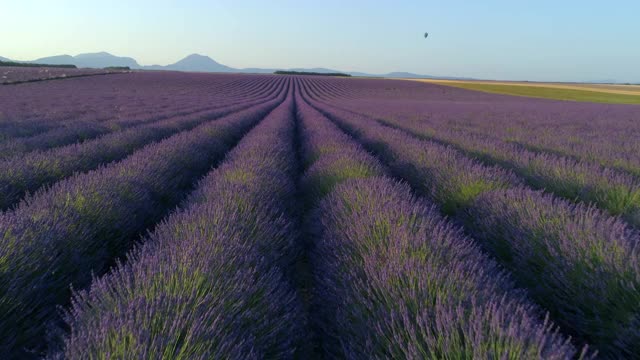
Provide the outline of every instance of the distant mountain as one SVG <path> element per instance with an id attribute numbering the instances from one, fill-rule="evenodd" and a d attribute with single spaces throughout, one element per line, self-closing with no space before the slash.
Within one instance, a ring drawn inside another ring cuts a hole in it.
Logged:
<path id="1" fill-rule="evenodd" d="M 598 80 L 586 81 L 586 83 L 597 84 L 614 84 L 618 83 L 617 80 L 613 79 L 602 79 Z"/>
<path id="2" fill-rule="evenodd" d="M 375 74 L 360 72 L 345 72 L 337 70 L 323 68 L 319 68 L 305 69 L 296 68 L 294 69 L 286 69 L 293 71 L 313 72 L 324 73 L 346 73 L 352 76 L 357 77 L 371 77 L 394 78 L 409 78 L 432 79 L 446 79 L 471 80 L 471 78 L 443 77 L 440 77 L 428 75 L 424 75 L 406 72 L 392 72 L 384 74 Z"/>
<path id="3" fill-rule="evenodd" d="M 197 54 L 191 54 L 185 58 L 173 64 L 165 66 L 164 69 L 169 70 L 185 71 L 202 72 L 238 72 L 238 70 L 224 65 L 220 64 L 214 60 L 209 57 Z"/>
<path id="4" fill-rule="evenodd" d="M 4 57 L 0 56 L 0 61 L 6 62 L 10 62 L 13 61 L 9 59 Z"/>
<path id="5" fill-rule="evenodd" d="M 240 69 L 239 72 L 256 73 L 272 73 L 278 70 L 302 72 L 329 73 L 345 73 L 355 77 L 373 77 L 396 78 L 411 78 L 434 79 L 448 79 L 469 80 L 472 78 L 444 77 L 440 77 L 428 75 L 423 75 L 406 72 L 393 72 L 385 74 L 375 74 L 360 72 L 346 72 L 338 70 L 325 68 L 298 68 L 274 69 L 246 68 L 248 69 Z"/>
<path id="6" fill-rule="evenodd" d="M 346 73 L 358 77 L 415 78 L 444 79 L 468 79 L 470 78 L 440 77 L 403 72 L 394 72 L 386 74 L 372 74 L 361 72 L 346 72 L 338 70 L 325 68 L 249 68 L 239 69 L 230 67 L 219 63 L 207 56 L 196 54 L 192 54 L 177 62 L 166 66 L 160 65 L 156 65 L 142 66 L 134 59 L 130 57 L 119 57 L 106 52 L 99 52 L 93 53 L 80 54 L 75 56 L 65 55 L 61 55 L 41 58 L 33 61 L 23 61 L 27 63 L 36 63 L 56 65 L 61 65 L 65 64 L 75 65 L 80 68 L 86 67 L 91 68 L 100 68 L 116 66 L 121 67 L 129 67 L 133 69 L 152 70 L 164 70 L 198 72 L 248 73 L 272 73 L 279 70 L 302 72 L 331 73 Z"/>
<path id="7" fill-rule="evenodd" d="M 423 79 L 446 80 L 477 80 L 473 78 L 463 77 L 454 77 L 448 76 L 444 77 L 440 76 L 424 75 L 406 72 L 392 72 L 385 74 L 379 75 L 377 76 L 388 78 L 406 78 Z"/>
<path id="8" fill-rule="evenodd" d="M 122 67 L 139 68 L 141 67 L 136 60 L 130 57 L 123 57 L 115 56 L 106 52 L 95 53 L 79 54 L 74 57 L 75 61 L 74 65 L 81 67 L 101 68 L 108 67 Z"/>
<path id="9" fill-rule="evenodd" d="M 57 56 L 53 56 L 41 58 L 37 59 L 33 61 L 26 61 L 24 62 L 31 63 L 45 64 L 58 65 L 78 65 L 74 63 L 75 58 L 69 55 L 59 55 Z"/>
<path id="10" fill-rule="evenodd" d="M 28 63 L 34 63 L 58 65 L 69 64 L 74 65 L 80 68 L 101 68 L 115 66 L 126 66 L 132 68 L 142 68 L 133 58 L 115 56 L 106 52 L 99 52 L 97 53 L 92 53 L 80 54 L 75 56 L 65 55 L 61 55 L 41 58 L 31 61 L 25 61 Z"/>
<path id="11" fill-rule="evenodd" d="M 392 72 L 390 73 L 382 75 L 385 77 L 400 78 L 427 78 L 431 79 L 435 77 L 428 75 L 423 75 L 406 72 Z"/>

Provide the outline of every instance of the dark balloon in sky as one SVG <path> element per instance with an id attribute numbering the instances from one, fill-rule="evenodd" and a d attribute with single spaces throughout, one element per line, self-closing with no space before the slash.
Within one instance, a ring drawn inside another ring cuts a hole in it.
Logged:
<path id="1" fill-rule="evenodd" d="M 424 38 L 427 38 L 429 35 L 429 33 L 427 32 L 424 33 Z"/>

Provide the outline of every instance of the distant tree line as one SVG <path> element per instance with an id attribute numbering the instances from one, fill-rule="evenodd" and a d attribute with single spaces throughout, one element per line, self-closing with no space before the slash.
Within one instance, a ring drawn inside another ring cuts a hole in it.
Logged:
<path id="1" fill-rule="evenodd" d="M 274 74 L 283 75 L 305 75 L 324 76 L 328 76 L 347 77 L 351 77 L 351 75 L 350 74 L 340 73 L 328 73 L 310 72 L 288 71 L 279 70 L 274 72 Z"/>
<path id="2" fill-rule="evenodd" d="M 0 61 L 0 66 L 13 67 L 42 67 L 63 68 L 74 68 L 72 69 L 78 68 L 74 65 L 68 64 L 58 65 L 46 64 L 28 63 L 12 62 Z"/>
<path id="3" fill-rule="evenodd" d="M 108 67 L 103 68 L 106 70 L 131 70 L 129 66 L 112 66 Z"/>

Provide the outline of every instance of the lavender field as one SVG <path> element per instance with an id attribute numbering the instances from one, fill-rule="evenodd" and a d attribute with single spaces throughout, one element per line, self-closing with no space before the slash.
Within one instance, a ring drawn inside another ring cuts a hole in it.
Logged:
<path id="1" fill-rule="evenodd" d="M 571 102 L 490 94 L 432 84 L 399 80 L 139 71 L 107 74 L 79 73 L 80 77 L 0 86 L 0 358 L 97 359 L 309 359 L 621 359 L 640 357 L 640 106 Z M 5 82 L 48 78 L 29 68 L 1 76 Z"/>

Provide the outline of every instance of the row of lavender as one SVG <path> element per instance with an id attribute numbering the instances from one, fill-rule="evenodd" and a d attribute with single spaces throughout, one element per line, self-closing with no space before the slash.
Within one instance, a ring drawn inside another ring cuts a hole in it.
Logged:
<path id="1" fill-rule="evenodd" d="M 539 189 L 544 189 L 564 198 L 594 204 L 613 215 L 622 215 L 631 225 L 640 226 L 640 179 L 625 172 L 603 167 L 599 164 L 545 152 L 530 151 L 519 146 L 489 137 L 444 129 L 431 130 L 422 123 L 384 121 L 385 123 L 402 128 L 420 137 L 452 145 L 468 155 L 475 157 L 488 164 L 495 164 L 511 169 L 526 181 L 529 186 Z"/>
<path id="2" fill-rule="evenodd" d="M 128 259 L 105 277 L 95 280 L 89 290 L 76 293 L 67 320 L 70 330 L 59 349 L 52 348 L 51 358 L 288 358 L 309 355 L 307 320 L 321 339 L 320 351 L 327 357 L 365 358 L 412 357 L 527 357 L 566 359 L 578 354 L 565 337 L 559 336 L 499 269 L 453 226 L 437 214 L 432 206 L 412 196 L 410 189 L 385 175 L 383 167 L 352 140 L 306 103 L 297 91 L 295 101 L 304 173 L 299 185 L 308 206 L 315 209 L 307 213 L 307 223 L 316 224 L 311 232 L 311 297 L 296 293 L 293 271 L 302 250 L 293 213 L 297 166 L 293 96 L 289 98 L 241 141 L 221 166 L 209 173 L 179 211 L 162 223 Z M 309 314 L 304 312 L 304 301 L 311 302 Z"/>
<path id="3" fill-rule="evenodd" d="M 512 284 L 505 274 L 456 228 L 438 214 L 433 206 L 413 196 L 409 188 L 387 176 L 381 164 L 300 97 L 298 101 L 298 112 L 303 130 L 303 151 L 306 167 L 301 186 L 316 208 L 309 215 L 312 232 L 311 268 L 314 274 L 313 313 L 311 320 L 320 335 L 321 348 L 326 358 L 527 358 L 566 359 L 578 354 L 565 338 L 557 334 L 546 320 L 541 320 L 538 310 Z"/>
<path id="4" fill-rule="evenodd" d="M 89 284 L 92 274 L 101 275 L 136 242 L 137 238 L 183 199 L 198 178 L 209 170 L 241 137 L 284 99 L 288 85 L 284 82 L 278 82 L 277 97 L 269 96 L 246 109 L 223 115 L 213 122 L 211 117 L 193 121 L 192 129 L 172 135 L 165 131 L 166 139 L 148 145 L 122 160 L 82 174 L 78 173 L 37 192 L 22 202 L 14 209 L 0 215 L 0 352 L 18 357 L 27 355 L 27 351 L 42 351 L 46 332 L 60 321 L 56 307 L 70 303 L 70 285 L 80 290 Z M 97 147 L 93 154 L 100 153 Z"/>
<path id="5" fill-rule="evenodd" d="M 26 84 L 18 86 L 0 87 L 3 99 L 10 107 L 2 110 L 7 120 L 18 121 L 26 121 L 43 116 L 53 116 L 52 120 L 65 120 L 64 115 L 83 115 L 88 111 L 105 112 L 110 109 L 118 115 L 124 113 L 143 113 L 149 109 L 149 105 L 154 105 L 159 108 L 168 108 L 190 103 L 201 103 L 203 99 L 225 98 L 231 95 L 246 92 L 243 87 L 259 79 L 259 77 L 231 75 L 223 76 L 209 76 L 179 73 L 155 73 L 143 72 L 103 77 L 78 79 L 62 82 L 45 82 L 38 84 Z M 10 94 L 17 94 L 17 98 L 11 99 Z M 162 101 L 174 99 L 174 103 Z"/>
<path id="6" fill-rule="evenodd" d="M 0 88 L 0 99 L 3 105 L 0 109 L 0 159 L 24 152 L 68 144 L 78 141 L 94 138 L 107 133 L 179 115 L 186 115 L 210 109 L 217 105 L 246 101 L 247 97 L 254 97 L 260 86 L 270 83 L 265 79 L 248 77 L 244 78 L 223 77 L 197 81 L 191 84 L 172 74 L 161 76 L 157 74 L 127 74 L 127 75 L 25 85 Z"/>
<path id="7" fill-rule="evenodd" d="M 389 119 L 423 123 L 436 129 L 457 130 L 515 144 L 527 149 L 575 158 L 628 172 L 640 177 L 640 144 L 637 140 L 640 135 L 640 114 L 637 105 L 617 105 L 578 103 L 543 100 L 481 93 L 435 85 L 389 81 L 385 84 L 366 80 L 362 82 L 318 82 L 326 89 L 332 91 L 326 96 L 331 96 L 339 88 L 341 92 L 350 91 L 355 99 L 348 104 L 352 108 Z M 383 91 L 393 85 L 394 91 Z"/>
<path id="8" fill-rule="evenodd" d="M 112 133 L 154 123 L 179 116 L 195 116 L 225 106 L 241 104 L 260 96 L 268 92 L 266 88 L 275 86 L 273 82 L 269 82 L 259 79 L 241 85 L 243 92 L 236 95 L 230 94 L 226 97 L 220 96 L 213 96 L 184 103 L 179 100 L 166 101 L 169 106 L 150 103 L 135 110 L 113 116 L 113 109 L 104 109 L 105 115 L 93 110 L 84 112 L 79 119 L 67 114 L 67 119 L 56 124 L 56 120 L 49 117 L 34 121 L 33 125 L 37 128 L 45 127 L 50 129 L 41 133 L 10 138 L 0 142 L 0 159 L 4 159 L 36 150 L 43 150 L 89 140 Z M 214 91 L 226 94 L 229 89 L 221 88 Z M 10 127 L 14 129 L 25 129 L 24 124 Z M 106 114 L 113 117 L 108 118 Z"/>
<path id="9" fill-rule="evenodd" d="M 529 186 L 538 189 L 544 189 L 569 200 L 577 200 L 587 203 L 593 203 L 613 215 L 621 215 L 633 226 L 640 227 L 640 179 L 625 172 L 603 167 L 599 164 L 545 152 L 534 152 L 514 144 L 505 142 L 495 138 L 454 129 L 443 122 L 439 126 L 423 121 L 415 121 L 384 117 L 379 122 L 406 130 L 419 137 L 453 146 L 467 155 L 478 158 L 485 163 L 511 169 L 526 181 Z M 378 109 L 386 109 L 382 113 L 388 112 L 389 105 L 379 103 L 374 106 L 368 106 L 368 112 L 374 112 Z"/>
<path id="10" fill-rule="evenodd" d="M 545 193 L 533 191 L 523 186 L 523 180 L 513 172 L 496 166 L 488 166 L 466 156 L 455 148 L 435 142 L 417 138 L 410 133 L 382 125 L 375 119 L 333 106 L 330 101 L 320 102 L 309 96 L 311 102 L 334 121 L 359 139 L 391 168 L 394 174 L 408 181 L 414 189 L 435 201 L 446 214 L 453 215 L 463 224 L 468 232 L 506 268 L 510 271 L 519 286 L 527 289 L 534 300 L 550 312 L 552 319 L 577 338 L 594 345 L 604 356 L 613 358 L 632 357 L 640 351 L 637 347 L 640 342 L 640 299 L 639 234 L 623 222 L 589 206 L 567 202 Z M 317 84 L 307 83 L 312 94 L 322 93 Z"/>
<path id="11" fill-rule="evenodd" d="M 291 358 L 304 340 L 305 318 L 300 300 L 290 282 L 291 264 L 299 251 L 292 213 L 296 171 L 294 136 L 293 97 L 289 96 L 284 103 L 274 110 L 231 151 L 222 164 L 205 177 L 180 210 L 163 222 L 127 260 L 127 264 L 118 267 L 107 276 L 94 282 L 89 291 L 76 294 L 68 319 L 71 331 L 57 357 L 81 359 L 109 356 L 116 358 L 177 358 L 200 359 L 223 358 L 245 359 L 252 358 Z"/>
<path id="12" fill-rule="evenodd" d="M 71 68 L 45 67 L 18 67 L 2 66 L 0 69 L 0 84 L 12 84 L 26 82 L 55 79 L 60 79 L 85 76 L 104 75 L 124 72 L 121 70 L 97 69 L 81 68 L 83 69 Z"/>
<path id="13" fill-rule="evenodd" d="M 108 134 L 94 139 L 59 147 L 55 147 L 45 151 L 37 151 L 0 160 L 0 209 L 6 209 L 16 204 L 28 192 L 32 193 L 45 185 L 53 183 L 69 176 L 75 172 L 82 172 L 94 169 L 104 164 L 124 158 L 145 145 L 165 138 L 181 131 L 189 130 L 201 124 L 244 109 L 269 101 L 278 96 L 278 92 L 282 85 L 282 81 L 274 81 L 268 86 L 263 87 L 259 96 L 247 97 L 245 102 L 233 105 L 220 106 L 215 109 L 182 116 L 175 116 Z"/>

